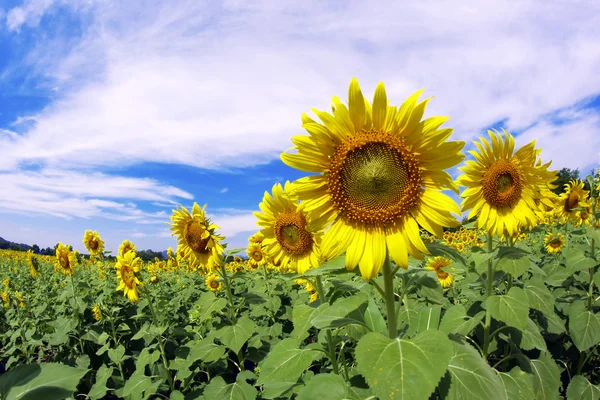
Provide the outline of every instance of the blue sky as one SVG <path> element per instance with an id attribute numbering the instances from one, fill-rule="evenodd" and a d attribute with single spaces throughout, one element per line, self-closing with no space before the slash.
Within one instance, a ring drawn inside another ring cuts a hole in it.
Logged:
<path id="1" fill-rule="evenodd" d="M 133 240 L 139 248 L 163 249 L 176 244 L 166 224 L 175 205 L 209 204 L 207 209 L 233 247 L 243 246 L 256 227 L 252 212 L 274 183 L 303 176 L 279 161 L 280 153 L 291 146 L 290 136 L 302 133 L 300 116 L 312 108 L 328 110 L 332 95 L 346 97 L 349 80 L 356 75 L 366 96 L 371 97 L 377 82 L 384 80 L 391 103 L 398 104 L 419 88 L 426 88 L 425 96 L 434 96 L 425 115 L 450 115 L 447 126 L 455 129 L 454 139 L 470 141 L 491 127 L 513 131 L 520 146 L 535 138 L 545 160 L 553 160 L 553 168 L 571 167 L 586 172 L 598 166 L 600 142 L 600 4 L 596 1 L 580 1 L 575 8 L 567 1 L 473 2 L 378 2 L 374 5 L 358 1 L 174 1 L 0 0 L 0 185 L 0 237 L 49 247 L 62 240 L 81 250 L 84 229 L 98 230 L 114 252 L 123 239 Z"/>

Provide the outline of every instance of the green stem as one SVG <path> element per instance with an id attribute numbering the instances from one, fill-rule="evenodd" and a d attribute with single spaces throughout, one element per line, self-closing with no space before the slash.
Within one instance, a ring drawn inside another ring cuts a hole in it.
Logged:
<path id="1" fill-rule="evenodd" d="M 237 322 L 234 302 L 232 293 L 231 288 L 230 280 L 225 268 L 224 262 L 222 262 L 220 267 L 221 275 L 223 279 L 226 291 L 227 296 L 229 301 L 230 311 L 230 320 L 234 326 Z"/>
<path id="2" fill-rule="evenodd" d="M 491 337 L 490 333 L 491 327 L 491 313 L 486 309 L 486 315 L 484 329 L 483 358 L 487 359 L 489 346 Z M 486 295 L 486 299 L 492 295 L 493 289 L 493 276 L 494 274 L 493 261 L 491 257 L 488 260 L 487 278 Z M 488 232 L 487 245 L 487 251 L 491 254 L 493 249 L 492 234 Z"/>
<path id="3" fill-rule="evenodd" d="M 328 345 L 328 352 L 330 360 L 332 364 L 332 369 L 335 374 L 339 374 L 339 368 L 338 364 L 335 350 L 335 346 L 333 342 L 333 337 L 331 333 L 331 329 L 326 329 L 326 337 Z M 315 282 L 321 305 L 322 304 L 327 301 L 326 300 L 321 276 L 317 276 Z"/>
<path id="4" fill-rule="evenodd" d="M 76 310 L 77 312 L 78 324 L 80 324 L 81 319 L 78 300 L 77 299 L 76 291 L 74 281 L 74 277 L 71 273 L 70 277 L 72 289 L 73 298 L 75 303 Z M 81 338 L 82 337 L 78 334 L 77 333 L 77 337 L 81 353 L 83 354 L 84 352 L 83 344 Z"/>
<path id="5" fill-rule="evenodd" d="M 589 269 L 589 277 L 588 298 L 587 307 L 589 311 L 592 311 L 592 309 L 594 302 L 593 297 L 594 279 L 593 281 L 594 273 L 594 267 L 593 267 Z M 591 257 L 595 259 L 595 240 L 593 237 L 591 240 Z"/>
<path id="6" fill-rule="evenodd" d="M 168 363 L 165 349 L 162 338 L 162 334 L 158 334 L 158 342 L 161 353 L 161 357 L 164 365 L 171 390 L 172 392 L 174 389 L 174 385 L 172 377 L 168 367 Z M 154 323 L 158 328 L 158 320 L 152 303 L 152 299 L 149 298 L 149 304 Z"/>
<path id="7" fill-rule="evenodd" d="M 115 349 L 118 345 L 118 340 L 114 324 L 114 318 L 111 318 L 111 322 L 110 320 L 113 336 L 113 340 L 115 344 Z M 125 378 L 121 362 L 119 362 L 117 363 L 121 377 L 125 383 Z"/>
<path id="8" fill-rule="evenodd" d="M 383 266 L 384 288 L 385 295 L 384 300 L 386 305 L 386 309 L 388 322 L 388 335 L 390 339 L 395 339 L 397 336 L 397 318 L 395 306 L 394 287 L 394 277 L 391 265 L 391 261 L 387 249 L 386 250 L 386 255 Z"/>

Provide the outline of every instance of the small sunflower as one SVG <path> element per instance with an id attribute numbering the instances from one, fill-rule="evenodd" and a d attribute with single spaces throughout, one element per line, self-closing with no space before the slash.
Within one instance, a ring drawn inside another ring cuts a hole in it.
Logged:
<path id="1" fill-rule="evenodd" d="M 93 316 L 96 321 L 100 321 L 102 318 L 102 314 L 100 306 L 97 303 L 93 305 L 92 310 Z"/>
<path id="2" fill-rule="evenodd" d="M 205 283 L 207 287 L 210 291 L 216 292 L 222 290 L 223 286 L 223 284 L 221 280 L 220 281 L 220 276 L 216 273 L 209 273 L 205 279 Z"/>
<path id="3" fill-rule="evenodd" d="M 428 259 L 424 269 L 435 271 L 436 274 L 439 281 L 444 288 L 450 287 L 454 282 L 454 277 L 449 273 L 445 271 L 448 269 L 455 269 L 451 265 L 452 261 L 450 259 L 440 256 L 436 256 Z"/>
<path id="4" fill-rule="evenodd" d="M 565 237 L 560 233 L 554 234 L 550 232 L 545 235 L 544 242 L 544 246 L 547 252 L 551 254 L 556 254 L 560 252 L 564 247 L 566 243 Z"/>
<path id="5" fill-rule="evenodd" d="M 23 307 L 25 306 L 23 297 L 22 296 L 19 291 L 14 291 L 14 295 L 18 302 L 18 307 L 22 308 Z"/>
<path id="6" fill-rule="evenodd" d="M 72 252 L 69 245 L 63 245 L 62 243 L 58 243 L 56 250 L 56 254 L 55 269 L 67 275 L 72 275 L 77 261 L 75 253 Z"/>
<path id="7" fill-rule="evenodd" d="M 115 268 L 119 285 L 116 290 L 124 290 L 124 296 L 127 296 L 130 301 L 135 302 L 140 301 L 138 286 L 142 285 L 136 274 L 140 272 L 142 268 L 142 262 L 140 258 L 136 256 L 135 252 L 130 250 L 125 255 L 121 256 L 122 255 L 117 256 L 117 263 L 115 264 Z"/>
<path id="8" fill-rule="evenodd" d="M 570 182 L 564 185 L 564 191 L 560 196 L 557 210 L 557 216 L 565 222 L 570 220 L 574 221 L 576 217 L 577 208 L 589 206 L 588 201 L 589 191 L 584 190 L 584 182 L 580 180 L 571 180 Z"/>
<path id="9" fill-rule="evenodd" d="M 575 226 L 580 226 L 584 225 L 591 226 L 591 220 L 592 208 L 588 205 L 581 207 L 585 210 L 580 210 L 575 213 Z"/>
<path id="10" fill-rule="evenodd" d="M 155 284 L 159 282 L 159 278 L 155 275 L 152 275 L 149 280 L 150 280 L 150 283 Z"/>
<path id="11" fill-rule="evenodd" d="M 123 256 L 129 251 L 136 251 L 136 249 L 135 244 L 128 240 L 123 240 L 123 241 L 119 247 L 118 253 L 119 255 Z"/>
<path id="12" fill-rule="evenodd" d="M 30 271 L 29 269 L 30 274 L 33 278 L 37 278 L 40 274 L 39 269 L 40 271 L 39 262 L 32 250 L 28 250 L 27 255 L 28 262 L 30 266 Z"/>
<path id="13" fill-rule="evenodd" d="M 311 303 L 317 300 L 318 298 L 318 292 L 316 288 L 314 286 L 309 280 L 301 278 L 299 278 L 294 280 L 295 283 L 301 286 L 303 286 L 304 290 L 309 294 L 309 302 Z"/>
<path id="14" fill-rule="evenodd" d="M 311 268 L 317 268 L 320 264 L 320 253 L 319 246 L 323 231 L 310 226 L 305 212 L 299 207 L 297 198 L 290 195 L 290 183 L 286 182 L 283 188 L 279 182 L 272 187 L 273 196 L 266 192 L 259 206 L 262 211 L 253 213 L 258 219 L 258 225 L 263 227 L 262 233 L 264 237 L 263 244 L 272 259 L 273 266 L 287 265 L 291 262 L 298 272 L 302 274 Z"/>
<path id="15" fill-rule="evenodd" d="M 11 304 L 10 303 L 10 297 L 8 292 L 6 291 L 2 291 L 0 294 L 0 295 L 2 299 L 4 308 L 9 308 Z"/>
<path id="16" fill-rule="evenodd" d="M 408 269 L 408 253 L 417 258 L 429 253 L 419 233 L 419 225 L 439 238 L 443 235 L 443 227 L 456 227 L 460 223 L 451 215 L 461 213 L 454 201 L 441 191 L 449 189 L 459 192 L 446 170 L 458 164 L 464 157 L 461 151 L 465 142 L 447 141 L 453 129 L 437 129 L 449 118 L 435 117 L 422 120 L 428 100 L 417 102 L 422 90 L 414 94 L 399 107 L 389 106 L 384 85 L 380 83 L 376 88 L 372 105 L 365 100 L 357 80 L 353 78 L 350 83 L 348 106 L 342 104 L 339 98 L 333 98 L 333 115 L 313 109 L 322 123 L 318 123 L 306 115 L 302 116 L 303 126 L 310 136 L 296 136 L 292 139 L 298 154 L 281 154 L 282 161 L 293 168 L 319 174 L 302 178 L 293 183 L 293 192 L 303 203 L 302 207 L 311 223 L 318 227 L 331 225 L 325 233 L 321 245 L 321 253 L 324 260 L 330 260 L 345 252 L 346 268 L 352 270 L 358 265 L 364 279 L 375 278 L 382 267 L 388 253 L 398 266 Z"/>
<path id="17" fill-rule="evenodd" d="M 262 242 L 264 238 L 263 233 L 259 231 L 260 232 L 257 232 L 251 236 L 249 238 L 249 242 L 254 243 L 262 243 Z"/>
<path id="18" fill-rule="evenodd" d="M 97 231 L 85 230 L 83 242 L 86 248 L 89 252 L 91 256 L 97 256 L 102 255 L 104 248 L 104 243 Z"/>
<path id="19" fill-rule="evenodd" d="M 177 255 L 182 254 L 182 257 L 191 264 L 200 264 L 206 269 L 220 267 L 222 254 L 224 249 L 220 242 L 224 237 L 216 234 L 215 230 L 220 228 L 216 225 L 211 223 L 209 218 L 205 217 L 205 211 L 206 205 L 202 208 L 194 202 L 191 214 L 183 205 L 178 209 L 173 211 L 171 218 L 173 235 L 177 235 L 178 243 Z"/>
<path id="20" fill-rule="evenodd" d="M 259 243 L 250 243 L 247 249 L 247 253 L 250 259 L 250 261 L 260 266 L 261 265 L 265 264 L 266 260 L 265 259 L 265 255 L 263 251 L 262 245 Z"/>

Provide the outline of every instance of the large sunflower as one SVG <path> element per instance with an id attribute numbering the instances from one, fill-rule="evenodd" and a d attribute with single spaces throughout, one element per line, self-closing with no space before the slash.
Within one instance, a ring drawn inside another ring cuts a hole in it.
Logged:
<path id="1" fill-rule="evenodd" d="M 127 296 L 130 301 L 135 302 L 140 301 L 138 286 L 142 285 L 136 274 L 140 272 L 142 268 L 142 260 L 136 256 L 135 252 L 130 250 L 124 255 L 117 256 L 117 262 L 115 265 L 116 272 L 119 285 L 116 290 L 124 290 L 124 296 Z"/>
<path id="2" fill-rule="evenodd" d="M 460 151 L 465 142 L 446 142 L 453 129 L 437 129 L 446 121 L 447 117 L 433 117 L 421 121 L 428 100 L 417 102 L 421 91 L 414 94 L 399 107 L 389 106 L 383 82 L 377 86 L 372 106 L 365 99 L 355 78 L 350 82 L 348 108 L 334 96 L 333 115 L 313 109 L 323 124 L 317 123 L 306 115 L 301 118 L 309 136 L 296 136 L 292 139 L 298 154 L 282 154 L 281 158 L 287 165 L 301 170 L 320 174 L 300 179 L 293 184 L 293 192 L 304 202 L 301 206 L 314 226 L 326 226 L 332 223 L 321 243 L 322 257 L 327 260 L 346 252 L 346 267 L 351 270 L 359 265 L 362 276 L 369 280 L 378 274 L 386 257 L 386 249 L 397 264 L 404 268 L 408 268 L 408 253 L 418 258 L 428 251 L 419 235 L 419 225 L 441 238 L 443 226 L 452 227 L 460 225 L 450 213 L 460 214 L 460 210 L 453 200 L 439 191 L 449 189 L 459 192 L 446 170 L 458 163 L 465 157 Z"/>
<path id="3" fill-rule="evenodd" d="M 273 264 L 287 265 L 291 262 L 291 267 L 301 274 L 309 269 L 318 267 L 320 263 L 320 254 L 319 245 L 323 231 L 309 228 L 305 212 L 299 209 L 297 198 L 290 195 L 290 184 L 288 180 L 283 187 L 278 183 L 273 186 L 272 190 L 273 196 L 266 192 L 259 206 L 262 211 L 253 213 L 258 219 L 258 225 L 263 228 L 261 232 L 264 236 L 263 243 L 268 253 L 273 259 Z"/>
<path id="4" fill-rule="evenodd" d="M 578 208 L 585 208 L 590 206 L 588 200 L 590 191 L 584 190 L 584 182 L 580 180 L 571 180 L 570 182 L 564 185 L 564 190 L 559 199 L 557 210 L 557 216 L 565 222 L 569 220 L 576 220 Z"/>
<path id="5" fill-rule="evenodd" d="M 177 254 L 182 256 L 188 263 L 202 265 L 206 269 L 212 269 L 221 264 L 221 257 L 224 249 L 220 242 L 225 236 L 216 235 L 215 230 L 220 228 L 216 225 L 211 223 L 209 218 L 205 217 L 205 211 L 206 205 L 202 208 L 194 202 L 191 213 L 182 205 L 179 209 L 173 211 L 171 228 L 173 235 L 177 235 L 178 243 Z"/>
<path id="6" fill-rule="evenodd" d="M 85 246 L 89 252 L 91 256 L 97 256 L 102 255 L 104 248 L 104 243 L 97 231 L 85 230 L 83 242 Z"/>
<path id="7" fill-rule="evenodd" d="M 62 243 L 58 243 L 56 250 L 56 254 L 55 269 L 67 275 L 72 275 L 77 261 L 75 253 L 72 252 L 69 245 L 63 245 Z"/>
<path id="8" fill-rule="evenodd" d="M 513 236 L 521 229 L 534 226 L 539 219 L 534 212 L 540 210 L 539 203 L 550 186 L 550 182 L 554 179 L 555 173 L 546 170 L 549 164 L 542 164 L 535 161 L 539 151 L 534 148 L 534 141 L 514 151 L 514 137 L 508 132 L 504 130 L 504 139 L 501 133 L 488 131 L 491 143 L 482 137 L 479 142 L 474 142 L 479 151 L 469 151 L 476 159 L 466 161 L 465 166 L 458 168 L 465 173 L 457 178 L 457 182 L 466 188 L 461 195 L 463 199 L 462 206 L 463 211 L 470 210 L 469 219 L 477 216 L 478 228 L 500 236 L 506 232 L 509 236 Z"/>

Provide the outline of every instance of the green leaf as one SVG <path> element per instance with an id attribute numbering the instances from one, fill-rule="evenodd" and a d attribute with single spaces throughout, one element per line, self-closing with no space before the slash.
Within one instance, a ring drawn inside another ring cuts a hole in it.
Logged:
<path id="1" fill-rule="evenodd" d="M 291 336 L 302 340 L 308 337 L 308 330 L 312 327 L 311 320 L 317 316 L 322 311 L 329 307 L 329 304 L 325 303 L 316 308 L 306 304 L 301 303 L 294 306 L 292 314 L 292 318 L 294 329 Z"/>
<path id="2" fill-rule="evenodd" d="M 427 243 L 426 246 L 430 252 L 432 256 L 442 256 L 453 259 L 453 260 L 462 264 L 463 265 L 467 265 L 465 260 L 463 256 L 455 249 L 451 247 L 444 245 L 440 243 Z"/>
<path id="3" fill-rule="evenodd" d="M 561 265 L 557 262 L 552 262 L 545 265 L 542 270 L 546 275 L 544 280 L 547 285 L 552 286 L 558 287 L 563 285 L 564 281 L 572 275 L 567 268 Z"/>
<path id="4" fill-rule="evenodd" d="M 596 265 L 596 261 L 591 258 L 587 257 L 584 250 L 575 248 L 565 251 L 565 263 L 569 274 L 571 275 L 579 271 L 588 270 Z"/>
<path id="5" fill-rule="evenodd" d="M 88 394 L 88 397 L 93 400 L 99 399 L 104 397 L 108 389 L 106 385 L 107 381 L 111 377 L 114 370 L 113 367 L 109 367 L 105 365 L 101 365 L 96 374 L 96 379 Z"/>
<path id="6" fill-rule="evenodd" d="M 319 374 L 310 379 L 310 380 L 304 387 L 299 390 L 297 400 L 313 400 L 317 399 L 338 400 L 359 400 L 361 399 L 348 385 L 340 375 L 332 374 Z"/>
<path id="7" fill-rule="evenodd" d="M 494 369 L 490 367 L 477 350 L 468 344 L 452 341 L 453 355 L 448 366 L 448 370 L 451 376 L 451 384 L 446 399 L 475 400 L 485 399 L 490 400 L 506 400 L 507 398 L 501 380 Z"/>
<path id="8" fill-rule="evenodd" d="M 241 400 L 255 400 L 257 396 L 257 391 L 253 386 L 242 380 L 229 384 L 226 383 L 222 377 L 216 375 L 204 389 L 204 398 L 209 399 L 218 399 Z"/>
<path id="9" fill-rule="evenodd" d="M 260 373 L 256 385 L 263 385 L 264 390 L 263 396 L 269 399 L 278 397 L 296 384 L 300 376 L 310 365 L 313 359 L 313 351 L 309 349 L 300 349 L 296 339 L 288 338 L 281 341 L 274 346 L 260 366 Z"/>
<path id="10" fill-rule="evenodd" d="M 366 305 L 369 299 L 369 295 L 363 292 L 356 295 L 338 300 L 314 318 L 313 318 L 311 322 L 313 326 L 319 329 L 330 327 L 341 327 L 350 324 L 360 324 L 365 325 L 363 314 L 364 310 L 356 312 L 358 308 Z"/>
<path id="11" fill-rule="evenodd" d="M 227 305 L 227 300 L 223 298 L 219 298 L 215 296 L 212 292 L 205 292 L 200 298 L 196 304 L 200 304 L 200 312 L 198 316 L 198 321 L 203 322 L 209 320 L 213 314 L 221 312 Z"/>
<path id="12" fill-rule="evenodd" d="M 528 271 L 531 264 L 531 261 L 527 255 L 525 255 L 518 258 L 508 257 L 504 257 L 500 259 L 497 266 L 498 270 L 501 270 L 511 275 L 516 278 L 518 278 Z"/>
<path id="13" fill-rule="evenodd" d="M 135 393 L 141 393 L 148 389 L 152 382 L 150 377 L 136 371 L 131 377 L 127 380 L 123 389 L 122 395 L 123 397 L 128 396 Z"/>
<path id="14" fill-rule="evenodd" d="M 438 330 L 428 330 L 416 335 L 412 340 L 396 339 L 390 339 L 379 333 L 369 333 L 360 340 L 355 351 L 358 366 L 361 373 L 366 379 L 376 396 L 387 399 L 427 399 L 445 373 L 452 355 L 452 346 L 447 336 Z"/>
<path id="15" fill-rule="evenodd" d="M 345 256 L 343 255 L 322 264 L 317 268 L 309 269 L 303 274 L 298 276 L 320 276 L 329 274 L 334 273 L 342 273 L 347 272 L 345 265 Z"/>
<path id="16" fill-rule="evenodd" d="M 219 360 L 225 353 L 225 347 L 215 344 L 211 338 L 205 338 L 191 347 L 187 360 L 193 362 L 197 360 L 207 363 L 213 362 Z"/>
<path id="17" fill-rule="evenodd" d="M 66 365 L 51 363 L 45 363 L 43 364 L 32 364 L 21 366 L 9 371 L 0 377 L 0 393 L 5 393 L 5 400 L 15 400 L 19 399 L 32 400 L 37 399 L 52 400 L 56 399 L 61 400 L 72 396 L 80 380 L 89 371 L 86 369 L 82 369 L 71 367 Z"/>
<path id="18" fill-rule="evenodd" d="M 546 343 L 540 332 L 538 327 L 535 322 L 528 318 L 525 330 L 519 330 L 510 328 L 509 333 L 512 340 L 515 343 L 523 350 L 529 350 L 538 349 L 543 351 L 547 351 Z M 501 336 L 505 336 L 502 333 Z"/>
<path id="19" fill-rule="evenodd" d="M 549 353 L 541 352 L 539 359 L 530 361 L 531 369 L 534 376 L 534 389 L 537 399 L 550 400 L 559 399 L 559 389 L 561 384 L 560 377 L 560 370 Z"/>
<path id="20" fill-rule="evenodd" d="M 147 348 L 143 348 L 137 358 L 136 363 L 136 370 L 142 370 L 145 366 L 154 364 L 159 359 L 160 355 L 160 351 L 155 350 L 151 352 L 151 349 Z"/>
<path id="21" fill-rule="evenodd" d="M 174 390 L 176 391 L 171 392 L 169 399 L 172 400 L 185 400 L 185 395 L 184 397 L 183 393 L 178 390 Z"/>
<path id="22" fill-rule="evenodd" d="M 566 395 L 567 393 L 567 400 L 600 400 L 600 387 L 589 382 L 588 379 L 581 375 L 577 375 L 572 379 L 567 388 Z"/>
<path id="23" fill-rule="evenodd" d="M 422 307 L 419 318 L 418 332 L 422 332 L 426 330 L 437 330 L 440 322 L 441 306 L 435 306 L 429 307 Z"/>
<path id="24" fill-rule="evenodd" d="M 367 308 L 364 314 L 364 320 L 367 326 L 371 331 L 384 333 L 387 332 L 387 325 L 384 318 L 379 309 L 373 300 L 374 299 L 369 299 L 369 303 Z"/>
<path id="25" fill-rule="evenodd" d="M 502 381 L 508 399 L 533 400 L 535 399 L 534 386 L 534 379 L 533 375 L 522 371 L 519 367 L 515 367 L 508 373 L 499 373 L 499 376 Z"/>
<path id="26" fill-rule="evenodd" d="M 486 301 L 486 307 L 488 312 L 490 312 L 492 317 L 508 325 L 521 330 L 525 329 L 527 322 L 529 309 L 527 296 L 524 290 L 518 287 L 512 287 L 506 295 L 494 295 L 489 297 Z"/>
<path id="27" fill-rule="evenodd" d="M 109 349 L 108 351 L 108 355 L 111 360 L 116 364 L 118 364 L 122 362 L 124 357 L 125 351 L 125 350 L 124 346 L 120 344 L 116 349 Z"/>
<path id="28" fill-rule="evenodd" d="M 568 325 L 570 334 L 574 344 L 580 351 L 584 351 L 597 344 L 600 343 L 600 321 L 597 315 L 587 310 L 584 303 L 581 301 L 577 301 L 571 304 L 569 312 L 569 321 Z"/>
<path id="29" fill-rule="evenodd" d="M 440 324 L 439 329 L 446 334 L 458 334 L 466 336 L 469 335 L 486 314 L 483 311 L 479 313 L 474 317 L 468 315 L 465 307 L 459 304 L 451 307 L 445 312 Z"/>
<path id="30" fill-rule="evenodd" d="M 526 294 L 531 308 L 538 310 L 545 314 L 550 314 L 554 313 L 554 307 L 555 299 L 542 280 L 538 278 L 529 280 L 525 283 L 524 288 Z"/>
<path id="31" fill-rule="evenodd" d="M 256 327 L 255 323 L 251 319 L 246 316 L 244 316 L 239 319 L 235 325 L 222 328 L 217 331 L 217 336 L 223 343 L 227 347 L 237 354 L 241 348 L 252 335 L 255 331 Z"/>

